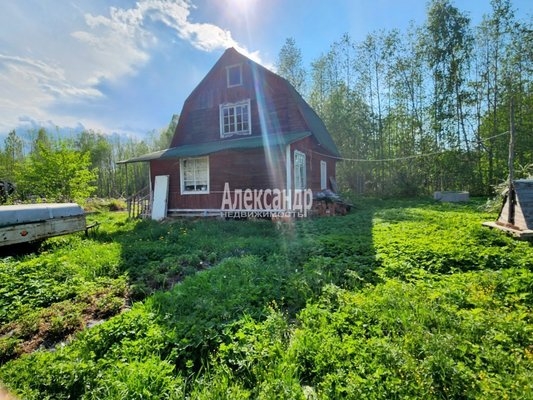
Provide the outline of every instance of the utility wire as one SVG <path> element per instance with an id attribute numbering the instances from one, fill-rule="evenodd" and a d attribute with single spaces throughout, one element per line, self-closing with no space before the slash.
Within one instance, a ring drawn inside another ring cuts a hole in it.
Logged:
<path id="1" fill-rule="evenodd" d="M 357 162 L 366 162 L 370 163 L 398 161 L 407 160 L 411 159 L 431 156 L 435 155 L 442 154 L 449 150 L 442 150 L 438 151 L 429 153 L 413 155 L 401 157 L 381 159 L 373 159 L 375 160 L 338 157 L 336 157 L 326 154 L 315 151 L 312 151 L 313 153 L 342 161 Z M 487 138 L 475 140 L 478 141 L 485 141 L 501 136 L 506 135 L 510 132 L 507 131 Z"/>
<path id="2" fill-rule="evenodd" d="M 372 160 L 366 159 L 345 158 L 343 157 L 336 157 L 318 152 L 312 151 L 313 153 L 342 161 L 359 162 L 380 162 L 397 161 L 410 159 L 424 157 L 444 153 L 445 151 L 434 152 L 430 153 L 400 157 L 395 158 L 379 159 Z"/>

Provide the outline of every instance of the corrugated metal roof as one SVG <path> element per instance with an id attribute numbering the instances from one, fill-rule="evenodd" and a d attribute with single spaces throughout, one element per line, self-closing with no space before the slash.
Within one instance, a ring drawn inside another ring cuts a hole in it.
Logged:
<path id="1" fill-rule="evenodd" d="M 185 145 L 147 154 L 118 162 L 120 164 L 139 162 L 144 162 L 159 159 L 173 159 L 202 156 L 217 152 L 228 150 L 235 150 L 250 149 L 271 146 L 285 146 L 309 136 L 311 136 L 311 132 L 307 131 L 303 132 L 296 132 L 285 134 L 263 136 L 248 136 L 235 139 L 222 139 L 217 141 Z"/>

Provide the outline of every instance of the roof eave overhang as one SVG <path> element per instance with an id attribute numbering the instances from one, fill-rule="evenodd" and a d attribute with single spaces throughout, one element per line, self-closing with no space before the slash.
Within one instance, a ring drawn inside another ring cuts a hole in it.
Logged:
<path id="1" fill-rule="evenodd" d="M 141 162 L 149 162 L 155 160 L 177 159 L 182 158 L 203 156 L 223 151 L 234 150 L 244 150 L 265 147 L 281 146 L 282 147 L 305 138 L 311 136 L 311 132 L 307 131 L 275 135 L 250 136 L 233 139 L 222 139 L 218 141 L 185 145 L 167 149 L 143 155 L 125 160 L 118 161 L 117 164 L 123 164 Z"/>

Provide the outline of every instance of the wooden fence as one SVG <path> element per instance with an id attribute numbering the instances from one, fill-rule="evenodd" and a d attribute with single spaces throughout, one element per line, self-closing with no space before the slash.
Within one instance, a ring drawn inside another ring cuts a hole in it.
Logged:
<path id="1" fill-rule="evenodd" d="M 149 218 L 151 213 L 151 199 L 150 192 L 149 188 L 145 188 L 130 196 L 127 200 L 127 204 L 128 214 L 129 218 Z"/>

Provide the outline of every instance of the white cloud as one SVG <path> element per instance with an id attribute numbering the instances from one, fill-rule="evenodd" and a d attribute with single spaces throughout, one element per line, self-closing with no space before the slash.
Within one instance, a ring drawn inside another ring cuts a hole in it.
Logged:
<path id="1" fill-rule="evenodd" d="M 23 3 L 18 10 L 14 4 L 8 9 L 20 15 L 26 15 L 24 22 L 29 28 L 19 27 L 25 36 L 13 39 L 9 46 L 0 50 L 0 131 L 10 130 L 17 126 L 19 116 L 26 115 L 37 121 L 53 120 L 58 125 L 75 126 L 79 121 L 86 126 L 95 122 L 96 117 L 85 115 L 83 108 L 75 108 L 73 105 L 104 100 L 107 94 L 101 83 L 119 81 L 125 77 L 135 75 L 148 63 L 158 41 L 161 25 L 174 32 L 176 37 L 189 43 L 193 48 L 207 52 L 233 47 L 256 61 L 260 62 L 259 53 L 253 53 L 244 48 L 233 38 L 231 32 L 211 23 L 199 23 L 191 21 L 191 10 L 195 7 L 189 0 L 140 0 L 129 8 L 111 7 L 103 12 L 92 9 L 91 13 L 83 11 L 75 4 L 68 10 L 58 3 L 50 3 L 49 15 L 55 15 L 53 8 L 60 6 L 62 15 L 79 13 L 70 20 L 59 18 L 52 22 L 44 18 L 31 18 L 31 12 L 39 13 Z M 3 15 L 4 23 L 16 19 Z M 68 105 L 68 111 L 61 109 L 58 104 Z"/>
<path id="2" fill-rule="evenodd" d="M 194 6 L 189 2 L 185 0 L 170 1 L 166 0 L 145 0 L 137 2 L 135 8 L 128 9 L 110 8 L 110 17 L 86 15 L 87 25 L 97 33 L 82 31 L 73 32 L 73 36 L 90 45 L 96 51 L 107 57 L 116 55 L 118 47 L 122 52 L 126 49 L 126 57 L 125 61 L 129 61 L 129 65 L 146 60 L 145 48 L 157 41 L 156 35 L 145 28 L 145 19 L 161 22 L 175 31 L 178 37 L 188 42 L 197 49 L 208 52 L 233 47 L 256 61 L 261 62 L 258 52 L 250 52 L 231 37 L 231 32 L 213 24 L 207 23 L 197 23 L 190 21 L 190 11 Z"/>
<path id="3" fill-rule="evenodd" d="M 89 30 L 79 30 L 72 33 L 72 37 L 76 38 L 87 53 L 84 61 L 91 67 L 89 81 L 96 83 L 103 79 L 113 80 L 127 74 L 132 74 L 149 59 L 148 46 L 156 40 L 153 34 L 143 29 L 142 25 L 143 17 L 141 10 L 137 8 L 125 10 L 111 7 L 109 18 L 102 15 L 95 16 L 90 14 L 85 14 L 85 21 Z"/>
<path id="4" fill-rule="evenodd" d="M 194 23 L 189 20 L 191 4 L 185 1 L 170 2 L 163 0 L 147 0 L 139 4 L 144 10 L 152 19 L 161 21 L 169 27 L 175 30 L 179 37 L 191 43 L 191 45 L 200 50 L 209 51 L 231 47 L 237 47 L 238 43 L 233 39 L 230 32 L 212 24 L 206 23 Z"/>
<path id="5" fill-rule="evenodd" d="M 197 49 L 208 52 L 233 47 L 260 63 L 259 52 L 250 52 L 233 39 L 231 32 L 209 23 L 197 23 L 190 21 L 190 9 L 194 7 L 190 2 L 183 0 L 170 1 L 166 0 L 142 0 L 137 2 L 134 8 L 126 9 L 111 7 L 109 16 L 85 14 L 85 20 L 89 30 L 80 30 L 72 33 L 72 36 L 89 47 L 94 60 L 101 60 L 105 62 L 108 73 L 101 71 L 101 76 L 111 80 L 115 76 L 133 72 L 149 58 L 148 48 L 157 42 L 156 32 L 150 32 L 145 23 L 146 19 L 160 22 L 175 31 L 178 37 L 188 42 Z"/>
<path id="6" fill-rule="evenodd" d="M 28 58 L 16 57 L 12 57 L 0 54 L 0 65 L 2 65 L 5 71 L 4 81 L 6 85 L 3 87 L 8 87 L 7 77 L 18 77 L 15 81 L 11 82 L 11 86 L 17 85 L 10 91 L 16 99 L 16 92 L 19 92 L 18 98 L 27 89 L 31 90 L 32 86 L 42 88 L 43 100 L 47 98 L 76 97 L 100 97 L 102 94 L 96 89 L 88 85 L 82 86 L 75 86 L 66 79 L 64 70 L 58 66 L 51 65 L 41 61 Z"/>
<path id="7" fill-rule="evenodd" d="M 103 96 L 98 90 L 89 85 L 76 85 L 66 79 L 64 70 L 56 65 L 48 64 L 43 61 L 17 56 L 10 56 L 0 53 L 0 68 L 2 72 L 0 76 L 0 86 L 3 94 L 0 100 L 1 123 L 0 130 L 9 130 L 15 127 L 18 116 L 23 115 L 31 115 L 36 119 L 48 119 L 46 107 L 59 100 L 68 101 L 83 98 L 97 98 Z"/>

